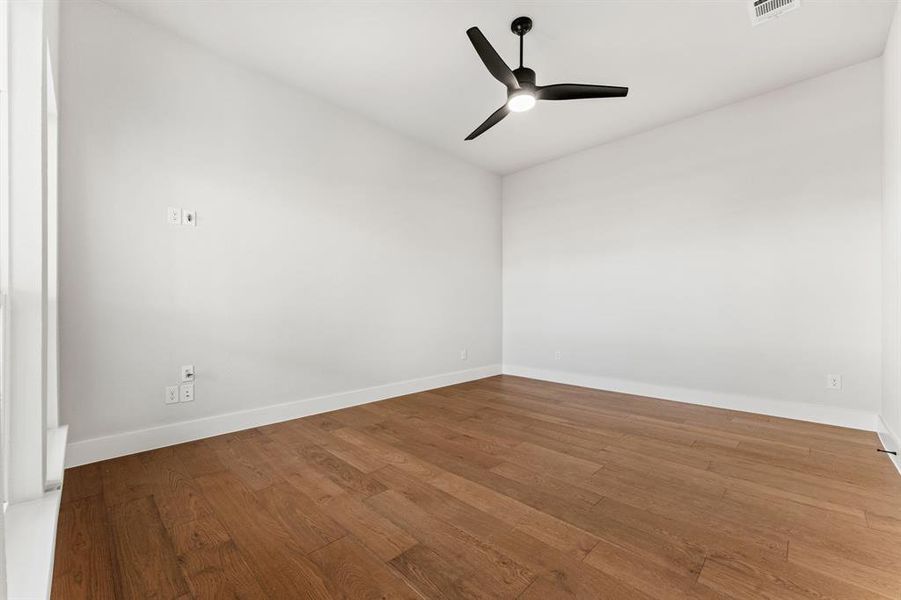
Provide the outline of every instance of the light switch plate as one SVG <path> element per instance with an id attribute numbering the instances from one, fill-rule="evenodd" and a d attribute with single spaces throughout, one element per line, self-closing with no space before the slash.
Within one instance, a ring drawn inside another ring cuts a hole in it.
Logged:
<path id="1" fill-rule="evenodd" d="M 194 383 L 185 383 L 180 386 L 180 402 L 190 402 L 194 401 Z"/>
<path id="2" fill-rule="evenodd" d="M 181 224 L 182 220 L 182 212 L 180 208 L 168 207 L 167 212 L 167 222 L 171 225 L 177 225 Z"/>
<path id="3" fill-rule="evenodd" d="M 182 211 L 182 224 L 193 227 L 196 226 L 196 212 L 193 210 L 188 210 L 186 209 Z"/>
<path id="4" fill-rule="evenodd" d="M 192 382 L 195 380 L 194 369 L 194 365 L 183 365 L 181 368 L 180 381 L 184 383 L 188 382 Z"/>

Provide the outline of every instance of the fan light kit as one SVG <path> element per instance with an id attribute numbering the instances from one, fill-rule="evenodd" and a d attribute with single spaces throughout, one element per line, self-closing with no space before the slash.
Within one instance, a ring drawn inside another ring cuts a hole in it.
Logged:
<path id="1" fill-rule="evenodd" d="M 536 102 L 535 96 L 529 92 L 523 92 L 511 95 L 507 103 L 507 107 L 514 112 L 524 112 L 529 110 L 535 106 Z"/>
<path id="2" fill-rule="evenodd" d="M 523 38 L 532 28 L 532 19 L 524 16 L 515 19 L 511 25 L 511 31 L 519 37 L 519 67 L 512 71 L 476 26 L 467 30 L 467 34 L 477 53 L 491 74 L 507 88 L 507 102 L 490 116 L 465 139 L 471 140 L 477 137 L 499 122 L 511 112 L 524 112 L 533 108 L 538 100 L 567 100 L 593 98 L 624 97 L 628 92 L 628 87 L 563 83 L 546 86 L 536 86 L 536 76 L 533 70 L 523 66 Z"/>

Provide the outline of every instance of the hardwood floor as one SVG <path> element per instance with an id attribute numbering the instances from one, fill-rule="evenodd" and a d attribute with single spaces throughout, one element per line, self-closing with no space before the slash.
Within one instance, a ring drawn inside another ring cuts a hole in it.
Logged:
<path id="1" fill-rule="evenodd" d="M 67 471 L 58 534 L 52 598 L 524 598 L 749 598 L 901 598 L 901 478 L 878 447 L 873 433 L 572 387 L 507 376 L 501 376 L 92 464 Z"/>

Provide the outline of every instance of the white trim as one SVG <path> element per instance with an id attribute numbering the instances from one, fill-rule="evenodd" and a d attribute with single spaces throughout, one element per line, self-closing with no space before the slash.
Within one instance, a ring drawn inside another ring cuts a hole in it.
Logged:
<path id="1" fill-rule="evenodd" d="M 62 485 L 64 472 L 68 425 L 52 428 L 47 430 L 47 456 L 45 490 L 55 489 Z"/>
<path id="2" fill-rule="evenodd" d="M 8 18 L 9 50 L 9 155 L 8 236 L 8 317 L 9 337 L 3 361 L 8 362 L 9 396 L 5 395 L 8 443 L 7 474 L 8 480 L 7 501 L 13 504 L 43 497 L 45 477 L 45 386 L 44 353 L 46 294 L 44 283 L 46 264 L 43 155 L 44 48 L 43 44 L 44 2 L 10 2 Z"/>
<path id="3" fill-rule="evenodd" d="M 501 373 L 501 365 L 489 365 L 475 368 L 306 399 L 255 409 L 224 414 L 73 442 L 69 444 L 66 459 L 67 468 L 162 447 L 335 410 L 497 375 Z"/>
<path id="4" fill-rule="evenodd" d="M 6 527 L 8 600 L 44 600 L 50 597 L 59 509 L 62 491 L 59 489 L 43 494 L 40 498 L 7 506 L 6 514 Z"/>
<path id="5" fill-rule="evenodd" d="M 511 375 L 596 389 L 657 398 L 679 402 L 727 409 L 865 430 L 876 431 L 877 413 L 841 407 L 817 405 L 704 390 L 675 387 L 583 374 L 513 365 L 503 365 L 503 373 Z"/>
<path id="6" fill-rule="evenodd" d="M 894 433 L 885 421 L 881 414 L 878 418 L 878 427 L 877 432 L 883 449 L 897 452 L 901 452 L 901 437 Z M 888 454 L 887 455 L 892 462 L 901 475 L 901 456 Z"/>

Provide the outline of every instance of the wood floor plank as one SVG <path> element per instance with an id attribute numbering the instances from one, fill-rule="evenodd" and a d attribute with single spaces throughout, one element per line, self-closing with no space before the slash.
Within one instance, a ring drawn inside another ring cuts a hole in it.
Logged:
<path id="1" fill-rule="evenodd" d="M 323 506 L 341 525 L 374 554 L 382 560 L 387 562 L 416 544 L 417 540 L 388 519 L 380 515 L 364 503 L 361 498 L 351 494 L 343 494 L 332 498 Z"/>
<path id="2" fill-rule="evenodd" d="M 322 447 L 315 446 L 302 449 L 301 455 L 323 474 L 340 486 L 349 491 L 359 493 L 366 496 L 380 493 L 386 490 L 379 481 L 342 460 Z"/>
<path id="3" fill-rule="evenodd" d="M 61 506 L 58 523 L 58 537 L 68 542 L 64 546 L 56 545 L 52 596 L 56 598 L 87 599 L 115 599 L 115 568 L 111 552 L 108 518 L 102 498 L 99 494 L 70 500 Z M 75 477 L 82 475 L 99 488 L 99 480 L 93 482 L 99 475 L 99 470 L 79 468 Z M 75 486 L 79 491 L 88 487 Z"/>
<path id="4" fill-rule="evenodd" d="M 144 455 L 144 465 L 153 495 L 154 501 L 159 511 L 163 523 L 168 529 L 177 524 L 198 519 L 212 514 L 211 509 L 193 479 L 175 453 L 173 448 L 163 448 L 152 455 Z"/>
<path id="5" fill-rule="evenodd" d="M 219 518 L 213 515 L 209 515 L 194 520 L 177 523 L 172 525 L 168 528 L 175 552 L 180 556 L 191 551 L 217 546 L 227 542 L 231 539 L 225 527 Z"/>
<path id="6" fill-rule="evenodd" d="M 824 577 L 836 577 L 843 582 L 852 586 L 864 589 L 884 597 L 898 599 L 901 595 L 901 586 L 898 582 L 897 570 L 889 571 L 853 560 L 853 558 L 846 555 L 838 555 L 832 552 L 813 546 L 802 544 L 793 544 L 789 550 L 789 562 L 809 569 Z"/>
<path id="7" fill-rule="evenodd" d="M 730 500 L 723 499 L 719 493 L 713 495 L 681 489 L 665 479 L 657 477 L 650 473 L 621 470 L 615 473 L 609 473 L 614 469 L 608 469 L 609 477 L 594 480 L 597 489 L 606 489 L 607 497 L 639 509 L 688 523 L 694 523 L 703 519 L 708 530 L 733 538 L 756 544 L 776 554 L 784 554 L 788 539 L 789 532 L 780 527 L 781 520 L 774 523 L 764 520 L 748 519 L 748 512 L 745 506 L 738 506 Z"/>
<path id="8" fill-rule="evenodd" d="M 103 498 L 108 507 L 153 495 L 153 480 L 144 463 L 141 453 L 127 456 L 111 459 L 100 463 L 100 469 L 102 482 Z"/>
<path id="9" fill-rule="evenodd" d="M 717 600 L 733 598 L 840 599 L 901 598 L 901 478 L 878 447 L 873 433 L 506 376 L 498 376 L 67 469 L 60 514 L 52 598 L 392 598 L 481 599 L 636 598 Z"/>
<path id="10" fill-rule="evenodd" d="M 116 557 L 118 590 L 117 596 L 124 598 L 176 598 L 189 594 L 189 589 L 183 577 L 170 539 L 151 495 L 114 505 L 109 512 L 113 544 Z"/>
<path id="11" fill-rule="evenodd" d="M 403 493 L 390 489 L 385 492 L 367 499 L 368 504 L 406 530 L 421 543 L 433 549 L 452 569 L 475 582 L 487 597 L 511 598 L 522 592 L 531 582 L 533 573 L 499 550 L 487 540 L 475 540 L 460 530 L 434 517 L 410 500 Z"/>
<path id="12" fill-rule="evenodd" d="M 381 459 L 383 466 L 390 464 L 395 466 L 412 474 L 426 478 L 433 476 L 439 472 L 439 468 L 389 444 L 363 431 L 347 428 L 334 431 L 333 435 Z M 365 426 L 374 425 L 367 422 Z"/>
<path id="13" fill-rule="evenodd" d="M 224 599 L 236 599 L 249 600 L 270 598 L 260 585 L 252 569 L 233 542 L 230 540 L 216 545 L 193 549 L 180 556 L 180 563 L 194 598 L 215 600 Z"/>
<path id="14" fill-rule="evenodd" d="M 588 600 L 596 600 L 600 598 L 618 598 L 640 600 L 649 600 L 654 597 L 645 594 L 610 577 L 604 576 L 590 568 L 563 570 L 556 569 L 541 573 L 519 597 L 523 600 L 545 600 L 549 598 Z"/>
<path id="15" fill-rule="evenodd" d="M 304 553 L 310 553 L 345 536 L 348 532 L 332 518 L 325 509 L 287 483 L 280 483 L 256 492 L 256 496 L 269 513 L 284 529 L 290 533 Z"/>
<path id="16" fill-rule="evenodd" d="M 303 447 L 298 448 L 282 441 L 280 436 L 267 432 L 266 437 L 260 444 L 261 449 L 267 461 L 278 471 L 282 479 L 318 503 L 324 502 L 332 497 L 345 493 L 345 488 L 334 481 L 314 464 L 302 455 Z"/>
<path id="17" fill-rule="evenodd" d="M 648 560 L 642 555 L 605 541 L 601 540 L 585 558 L 585 562 L 598 570 L 643 592 L 654 598 L 666 599 L 721 600 L 729 597 L 699 582 L 693 576 L 676 573 Z"/>
<path id="18" fill-rule="evenodd" d="M 457 569 L 455 563 L 446 560 L 432 549 L 422 544 L 417 544 L 389 561 L 390 566 L 400 573 L 423 598 L 446 600 L 479 600 L 486 597 L 485 591 L 479 586 L 477 581 L 470 578 L 467 569 Z"/>
<path id="19" fill-rule="evenodd" d="M 420 596 L 392 569 L 348 536 L 338 540 L 312 553 L 309 558 L 317 564 L 325 575 L 333 598 L 344 600 L 382 600 L 386 598 L 416 600 L 420 600 Z"/>
<path id="20" fill-rule="evenodd" d="M 535 574 L 527 590 L 538 582 L 537 589 L 554 597 L 568 597 L 571 590 L 579 590 L 579 594 L 593 593 L 626 598 L 642 598 L 645 594 L 588 566 L 581 560 L 584 555 L 558 551 L 553 544 L 549 544 L 518 527 L 507 527 L 505 522 L 486 511 L 476 510 L 431 485 L 415 480 L 398 471 L 387 468 L 380 474 L 393 490 L 398 490 L 411 502 L 427 513 L 459 530 L 458 536 L 474 548 L 483 548 L 490 540 L 492 553 L 504 555 Z"/>
<path id="21" fill-rule="evenodd" d="M 889 506 L 882 510 L 869 510 L 865 512 L 865 518 L 868 526 L 874 529 L 890 533 L 901 534 L 901 507 L 893 509 Z M 893 514 L 884 514 L 889 512 Z"/>
<path id="22" fill-rule="evenodd" d="M 233 473 L 228 471 L 206 475 L 198 479 L 199 485 L 238 548 L 252 566 L 258 581 L 270 598 L 289 598 L 298 597 L 324 600 L 330 598 L 326 583 L 320 570 L 306 558 L 295 537 L 270 515 L 251 490 Z"/>
<path id="23" fill-rule="evenodd" d="M 199 441 L 189 442 L 172 447 L 175 454 L 181 463 L 188 475 L 195 477 L 224 470 L 225 468 L 215 451 L 204 439 Z"/>
<path id="24" fill-rule="evenodd" d="M 103 492 L 102 481 L 101 463 L 93 463 L 69 469 L 66 472 L 66 484 L 63 489 L 61 504 L 64 504 L 93 496 L 99 496 Z"/>
<path id="25" fill-rule="evenodd" d="M 429 480 L 430 484 L 479 510 L 495 517 L 563 552 L 569 552 L 581 559 L 598 543 L 598 538 L 564 521 L 540 511 L 491 489 L 450 473 L 444 473 Z"/>
<path id="26" fill-rule="evenodd" d="M 436 450 L 457 460 L 462 460 L 481 468 L 490 468 L 502 462 L 502 459 L 466 443 L 450 440 L 429 432 L 428 423 L 418 419 L 404 421 L 391 419 L 377 425 L 379 431 L 401 439 L 420 451 L 426 453 Z"/>
<path id="27" fill-rule="evenodd" d="M 840 479 L 822 475 L 812 475 L 805 472 L 733 457 L 712 460 L 709 468 L 712 472 L 729 477 L 761 484 L 774 488 L 797 493 L 816 498 L 823 498 L 836 505 L 843 505 L 857 510 L 878 510 L 893 501 L 891 495 L 882 495 L 869 488 L 850 484 Z"/>
<path id="28" fill-rule="evenodd" d="M 589 505 L 595 505 L 603 498 L 602 494 L 584 487 L 587 477 L 577 484 L 560 480 L 553 471 L 531 469 L 522 465 L 504 462 L 492 468 L 491 472 L 531 488 L 537 492 L 542 492 L 550 496 L 554 496 L 563 500 L 580 502 Z"/>
<path id="29" fill-rule="evenodd" d="M 513 448 L 505 451 L 501 454 L 505 459 L 524 467 L 554 474 L 557 478 L 567 481 L 578 482 L 592 475 L 603 468 L 603 464 L 598 460 L 591 461 L 533 443 L 525 441 Z M 600 456 L 599 452 L 596 456 Z"/>
<path id="30" fill-rule="evenodd" d="M 229 470 L 240 478 L 245 485 L 254 490 L 260 490 L 282 481 L 281 474 L 266 458 L 258 437 L 245 438 L 233 435 L 215 437 L 207 442 L 214 449 L 220 460 Z"/>
<path id="31" fill-rule="evenodd" d="M 291 422 L 289 434 L 293 439 L 292 445 L 301 449 L 319 446 L 360 471 L 367 473 L 382 467 L 386 463 L 377 456 L 362 450 L 358 447 L 345 441 L 339 437 L 331 434 L 344 426 L 341 421 L 329 420 L 328 424 L 338 426 L 326 429 L 300 421 Z"/>
<path id="32" fill-rule="evenodd" d="M 735 598 L 750 600 L 764 599 L 773 600 L 808 600 L 812 599 L 879 600 L 887 597 L 867 590 L 861 587 L 834 578 L 829 575 L 804 568 L 791 563 L 781 563 L 755 564 L 754 562 L 734 559 L 710 558 L 705 564 L 698 581 L 703 584 Z"/>

